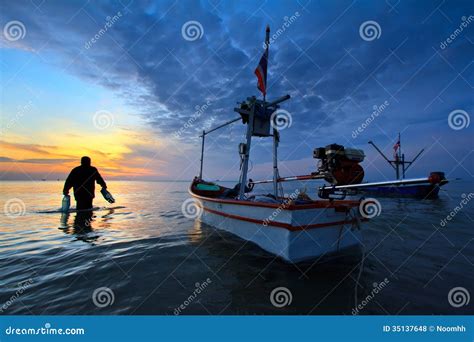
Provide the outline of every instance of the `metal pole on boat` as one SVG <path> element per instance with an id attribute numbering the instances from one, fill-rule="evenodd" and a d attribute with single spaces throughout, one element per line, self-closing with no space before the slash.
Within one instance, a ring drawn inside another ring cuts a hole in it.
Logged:
<path id="1" fill-rule="evenodd" d="M 308 175 L 293 176 L 287 177 L 278 177 L 277 182 L 295 181 L 312 180 L 323 179 L 326 177 L 325 174 L 312 174 Z M 260 184 L 271 183 L 275 180 L 271 179 L 267 179 L 269 180 L 263 180 L 253 181 L 250 183 L 255 184 Z"/>
<path id="2" fill-rule="evenodd" d="M 392 161 L 389 160 L 381 150 L 377 147 L 373 141 L 369 141 L 368 143 L 374 147 L 379 153 L 390 165 L 390 166 L 396 170 L 395 166 L 393 165 Z"/>
<path id="3" fill-rule="evenodd" d="M 402 155 L 402 179 L 405 179 L 405 170 L 406 172 L 405 163 L 405 157 L 403 153 Z"/>
<path id="4" fill-rule="evenodd" d="M 237 121 L 241 120 L 241 118 L 239 117 L 226 122 L 216 127 L 211 129 L 206 132 L 205 130 L 202 131 L 202 135 L 199 136 L 202 137 L 201 155 L 200 162 L 200 167 L 199 178 L 202 179 L 203 164 L 204 154 L 205 136 L 219 129 L 227 126 Z"/>
<path id="5" fill-rule="evenodd" d="M 424 151 L 424 147 L 415 157 L 412 161 L 408 162 L 406 162 L 407 164 L 407 168 L 406 166 L 405 171 L 408 170 L 408 169 L 418 158 Z"/>
<path id="6" fill-rule="evenodd" d="M 335 186 L 332 185 L 328 186 L 324 186 L 322 187 L 331 190 L 355 189 L 361 189 L 369 187 L 379 186 L 398 185 L 404 185 L 427 184 L 432 184 L 429 177 L 421 178 L 408 179 L 389 181 L 376 182 L 356 184 Z M 445 184 L 449 181 L 445 180 L 438 184 Z"/>
<path id="7" fill-rule="evenodd" d="M 279 179 L 278 165 L 277 152 L 278 146 L 279 134 L 278 132 L 274 127 L 273 132 L 273 190 L 275 198 L 279 197 L 278 196 L 278 177 Z"/>
<path id="8" fill-rule="evenodd" d="M 400 132 L 398 135 L 398 141 L 399 145 L 397 153 L 395 156 L 396 170 L 396 179 L 399 180 L 400 178 L 400 169 L 399 171 L 400 165 L 400 157 L 401 147 L 400 136 Z"/>
<path id="9" fill-rule="evenodd" d="M 202 179 L 203 164 L 204 150 L 205 138 L 205 134 L 206 134 L 204 130 L 203 129 L 202 136 L 202 143 L 201 152 L 200 167 L 199 178 Z"/>
<path id="10" fill-rule="evenodd" d="M 251 145 L 251 141 L 253 130 L 254 117 L 255 111 L 255 100 L 253 100 L 249 117 L 249 121 L 247 127 L 246 140 L 246 144 L 244 158 L 240 178 L 239 182 L 240 186 L 239 193 L 239 199 L 242 200 L 244 199 L 248 168 L 249 156 Z"/>

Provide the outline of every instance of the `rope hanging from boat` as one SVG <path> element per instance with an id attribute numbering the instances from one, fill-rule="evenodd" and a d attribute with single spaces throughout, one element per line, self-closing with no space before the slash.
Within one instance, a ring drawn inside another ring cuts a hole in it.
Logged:
<path id="1" fill-rule="evenodd" d="M 359 283 L 362 273 L 366 256 L 365 249 L 363 245 L 362 246 L 362 259 L 360 263 L 359 270 L 356 280 L 354 297 L 355 303 L 354 307 L 356 307 L 357 309 L 358 301 L 358 287 Z"/>

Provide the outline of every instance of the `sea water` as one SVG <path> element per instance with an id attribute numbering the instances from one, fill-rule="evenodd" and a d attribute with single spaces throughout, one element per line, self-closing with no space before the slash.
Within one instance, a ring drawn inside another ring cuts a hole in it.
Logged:
<path id="1" fill-rule="evenodd" d="M 115 205 L 108 204 L 97 191 L 94 206 L 99 208 L 94 212 L 60 213 L 62 182 L 47 181 L 43 182 L 0 182 L 0 314 L 177 314 L 347 314 L 472 314 L 472 298 L 474 294 L 474 232 L 473 228 L 474 200 L 457 209 L 473 187 L 473 183 L 453 182 L 444 187 L 438 200 L 380 199 L 381 213 L 362 226 L 363 247 L 319 260 L 293 265 L 286 263 L 252 244 L 227 233 L 208 226 L 182 213 L 183 202 L 189 198 L 187 182 L 108 182 L 108 187 L 116 199 Z M 460 287 L 470 292 L 471 304 L 457 307 L 450 302 L 449 292 Z M 274 295 L 283 288 L 287 296 L 283 306 L 275 302 Z M 298 184 L 289 182 L 284 191 L 290 194 Z M 307 186 L 309 195 L 315 199 L 315 185 Z M 362 271 L 360 260 L 365 255 Z"/>

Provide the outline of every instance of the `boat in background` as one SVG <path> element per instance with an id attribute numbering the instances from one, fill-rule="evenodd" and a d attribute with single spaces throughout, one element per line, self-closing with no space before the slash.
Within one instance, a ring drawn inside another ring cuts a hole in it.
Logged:
<path id="1" fill-rule="evenodd" d="M 401 137 L 399 132 L 397 142 L 394 146 L 394 160 L 388 159 L 382 151 L 376 146 L 374 142 L 368 141 L 395 171 L 397 182 L 384 182 L 388 184 L 379 183 L 378 185 L 359 187 L 358 192 L 363 194 L 384 197 L 411 197 L 425 199 L 430 199 L 437 198 L 441 187 L 449 182 L 446 178 L 444 172 L 431 172 L 429 177 L 412 180 L 405 180 L 406 171 L 418 158 L 424 152 L 424 148 L 416 155 L 414 159 L 406 162 L 404 153 L 402 153 L 401 142 Z"/>
<path id="2" fill-rule="evenodd" d="M 319 196 L 323 198 L 330 198 L 336 196 L 340 198 L 344 198 L 347 196 L 362 195 L 370 195 L 376 197 L 410 197 L 428 199 L 436 198 L 438 195 L 439 187 L 449 182 L 445 178 L 443 172 L 432 172 L 429 177 L 378 182 L 365 183 L 339 186 L 335 185 L 325 186 L 319 188 Z"/>
<path id="3" fill-rule="evenodd" d="M 319 188 L 318 193 L 319 197 L 325 199 L 344 199 L 348 196 L 352 196 L 369 195 L 375 197 L 405 197 L 428 198 L 436 198 L 438 194 L 440 187 L 448 183 L 443 172 L 433 172 L 427 177 L 422 178 L 404 179 L 405 173 L 408 168 L 404 165 L 410 165 L 414 162 L 416 158 L 412 161 L 405 161 L 403 154 L 392 162 L 382 154 L 387 161 L 394 164 L 393 166 L 397 173 L 397 180 L 373 182 L 362 182 L 365 174 L 364 170 L 360 164 L 364 160 L 365 156 L 363 151 L 359 149 L 349 148 L 342 145 L 335 144 L 331 144 L 324 147 L 319 147 L 313 150 L 313 157 L 318 160 L 317 170 L 309 175 L 304 175 L 285 177 L 279 177 L 276 182 L 299 181 L 323 179 L 330 184 Z M 256 184 L 270 183 L 274 180 L 260 180 L 252 183 Z M 402 166 L 402 175 L 403 179 L 398 179 L 400 174 L 399 166 Z M 421 154 L 421 150 L 417 157 Z"/>
<path id="4" fill-rule="evenodd" d="M 279 116 L 279 104 L 289 99 L 289 94 L 272 101 L 266 101 L 266 73 L 270 31 L 267 26 L 266 35 L 266 50 L 255 72 L 258 78 L 258 87 L 263 93 L 263 100 L 258 100 L 254 95 L 241 102 L 239 107 L 234 109 L 240 116 L 208 131 L 203 131 L 201 135 L 202 141 L 199 177 L 195 177 L 189 189 L 190 194 L 201 211 L 200 218 L 202 222 L 234 234 L 289 262 L 296 262 L 319 257 L 361 244 L 360 226 L 362 219 L 359 208 L 361 201 L 351 200 L 314 200 L 298 190 L 285 197 L 279 183 L 281 179 L 279 175 L 277 153 L 280 137 L 278 129 L 280 120 L 285 120 L 285 116 Z M 241 169 L 239 182 L 233 189 L 203 180 L 203 166 L 206 135 L 238 121 L 247 125 L 246 142 L 239 144 L 239 152 L 241 160 Z M 273 137 L 273 194 L 252 195 L 253 188 L 258 182 L 247 180 L 252 137 Z"/>

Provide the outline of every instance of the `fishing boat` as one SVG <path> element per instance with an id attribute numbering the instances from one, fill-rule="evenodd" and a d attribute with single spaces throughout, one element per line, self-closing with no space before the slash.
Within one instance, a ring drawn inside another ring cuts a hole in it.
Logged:
<path id="1" fill-rule="evenodd" d="M 338 252 L 361 243 L 360 225 L 363 220 L 359 211 L 360 201 L 354 200 L 312 199 L 298 190 L 285 197 L 279 183 L 283 180 L 279 175 L 277 154 L 280 137 L 277 122 L 286 118 L 279 116 L 280 103 L 290 99 L 289 94 L 272 101 L 266 101 L 266 80 L 270 30 L 267 26 L 266 35 L 266 49 L 255 72 L 258 79 L 258 87 L 264 96 L 262 101 L 253 96 L 241 102 L 240 106 L 234 109 L 240 116 L 208 131 L 203 131 L 200 136 L 202 140 L 199 176 L 196 176 L 188 190 L 201 212 L 200 218 L 202 222 L 234 234 L 289 262 L 296 262 L 317 258 L 329 253 Z M 206 182 L 203 178 L 203 169 L 205 145 L 205 137 L 212 132 L 239 121 L 247 126 L 245 143 L 239 144 L 239 152 L 241 160 L 241 169 L 239 181 L 233 188 L 225 187 L 212 182 Z M 259 183 L 248 178 L 249 159 L 253 137 L 273 138 L 273 192 L 269 194 L 253 194 L 254 186 Z"/>
<path id="2" fill-rule="evenodd" d="M 406 180 L 405 178 L 407 169 L 421 156 L 424 151 L 422 148 L 412 161 L 405 160 L 405 155 L 402 151 L 401 141 L 401 137 L 399 132 L 397 141 L 393 147 L 394 151 L 394 157 L 392 161 L 376 146 L 374 142 L 368 141 L 394 170 L 396 177 L 396 181 L 385 182 L 381 182 L 377 184 L 358 187 L 358 192 L 362 194 L 383 197 L 411 197 L 425 199 L 433 199 L 438 197 L 440 187 L 448 183 L 446 178 L 444 172 L 431 172 L 429 177 Z"/>

